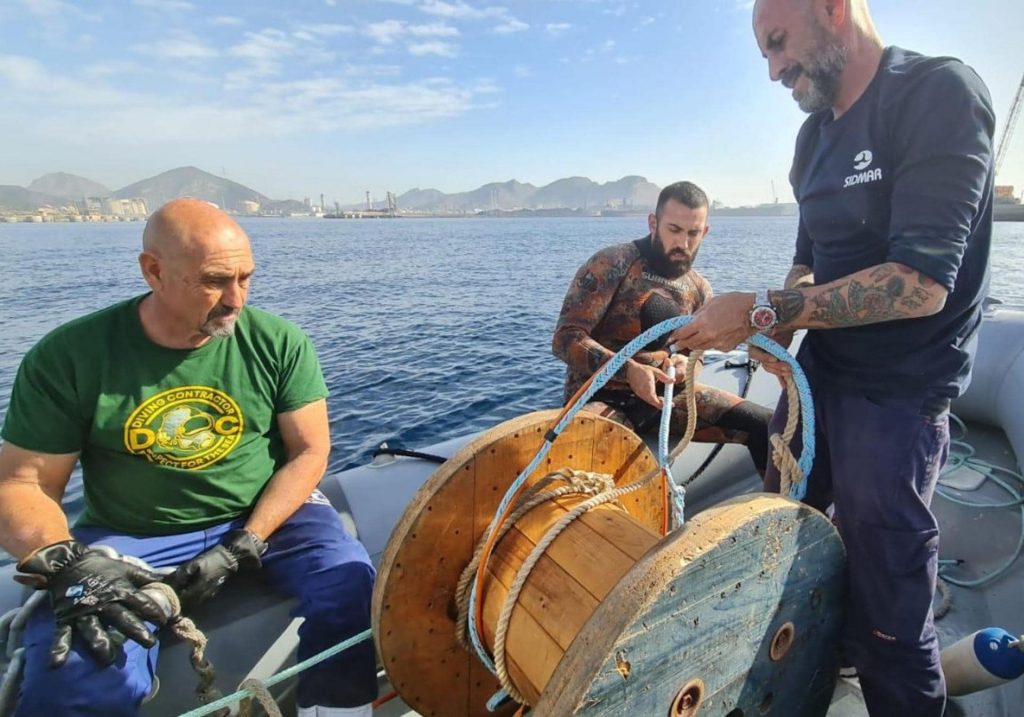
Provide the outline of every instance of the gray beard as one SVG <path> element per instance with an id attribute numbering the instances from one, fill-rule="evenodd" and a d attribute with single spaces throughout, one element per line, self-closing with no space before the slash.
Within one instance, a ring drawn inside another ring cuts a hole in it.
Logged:
<path id="1" fill-rule="evenodd" d="M 813 63 L 806 65 L 804 71 L 809 81 L 809 88 L 806 94 L 797 99 L 799 108 L 806 113 L 815 113 L 832 107 L 838 97 L 840 77 L 846 65 L 846 48 L 832 42 L 830 38 L 824 38 L 818 54 Z"/>
<path id="2" fill-rule="evenodd" d="M 200 327 L 200 333 L 211 338 L 225 338 L 233 336 L 237 321 L 237 316 L 231 318 L 228 322 L 224 322 L 222 318 L 210 319 Z"/>

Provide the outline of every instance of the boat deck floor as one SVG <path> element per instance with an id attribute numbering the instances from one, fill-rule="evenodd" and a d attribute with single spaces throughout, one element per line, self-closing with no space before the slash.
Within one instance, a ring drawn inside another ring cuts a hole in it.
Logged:
<path id="1" fill-rule="evenodd" d="M 940 557 L 963 560 L 962 564 L 948 569 L 961 579 L 971 580 L 998 570 L 1015 553 L 1022 530 L 1021 508 L 983 509 L 958 505 L 937 494 L 932 504 L 941 528 Z M 1015 634 L 1024 633 L 1024 560 L 1018 559 L 997 579 L 981 587 L 968 588 L 949 585 L 950 605 L 948 612 L 936 623 L 941 644 L 945 647 L 976 630 L 991 626 L 1003 627 Z M 951 698 L 946 714 L 950 717 L 1003 717 L 1020 714 L 1020 705 L 1024 704 L 1024 679 L 965 697 Z M 966 440 L 973 446 L 976 458 L 1013 471 L 1018 470 L 1013 452 L 1001 429 L 970 423 Z M 1008 501 L 1009 495 L 990 480 L 982 481 L 971 469 L 963 468 L 947 477 L 957 484 L 979 484 L 974 489 L 962 490 L 941 486 L 942 490 L 966 501 L 996 503 Z M 866 717 L 867 713 L 857 680 L 840 679 L 827 717 Z M 690 506 L 695 511 L 736 494 L 757 490 L 760 483 L 752 476 L 713 494 L 702 495 L 694 490 L 696 500 Z M 375 710 L 375 717 L 411 717 L 417 715 L 399 697 L 388 701 Z M 743 459 L 742 449 L 729 445 L 720 458 L 725 460 Z M 381 695 L 390 694 L 391 686 L 383 679 L 381 686 Z M 694 446 L 697 453 L 707 449 Z M 1017 489 L 1023 487 L 1011 479 Z"/>

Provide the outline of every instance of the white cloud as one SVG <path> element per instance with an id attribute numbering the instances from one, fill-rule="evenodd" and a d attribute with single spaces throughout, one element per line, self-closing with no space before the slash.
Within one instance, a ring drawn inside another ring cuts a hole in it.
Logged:
<path id="1" fill-rule="evenodd" d="M 143 54 L 177 60 L 197 60 L 213 58 L 219 55 L 218 51 L 205 45 L 198 37 L 185 31 L 173 31 L 168 38 L 158 41 L 134 46 L 134 50 Z"/>
<path id="2" fill-rule="evenodd" d="M 217 26 L 239 26 L 244 25 L 244 21 L 240 18 L 233 16 L 216 16 L 208 19 L 209 24 Z"/>
<path id="3" fill-rule="evenodd" d="M 0 125 L 25 124 L 25 141 L 61 141 L 74 146 L 110 141 L 114 137 L 120 146 L 154 147 L 163 144 L 232 142 L 301 135 L 313 132 L 345 131 L 416 124 L 461 115 L 481 106 L 480 97 L 499 91 L 490 79 L 462 84 L 447 78 L 434 78 L 417 82 L 390 82 L 386 79 L 395 69 L 388 66 L 348 66 L 330 77 L 261 83 L 261 92 L 240 91 L 222 100 L 198 101 L 193 97 L 187 102 L 165 91 L 150 93 L 122 90 L 104 83 L 102 77 L 87 85 L 78 78 L 62 78 L 32 58 L 0 54 L 0 91 L 18 99 L 9 105 Z M 41 121 L 27 122 L 29 115 Z"/>
<path id="4" fill-rule="evenodd" d="M 23 7 L 31 14 L 44 17 L 55 17 L 69 15 L 73 15 L 91 22 L 99 22 L 101 17 L 86 12 L 75 5 L 61 0 L 22 0 Z"/>
<path id="5" fill-rule="evenodd" d="M 141 68 L 137 62 L 115 61 L 113 62 L 101 62 L 85 66 L 82 71 L 83 75 L 87 78 L 92 80 L 96 80 L 118 75 L 131 75 L 138 74 Z"/>
<path id="6" fill-rule="evenodd" d="M 478 8 L 471 6 L 461 0 L 457 0 L 453 3 L 440 0 L 427 0 L 420 6 L 420 10 L 426 13 L 453 19 L 482 19 L 490 17 L 503 17 L 507 12 L 506 8 L 497 6 Z"/>
<path id="7" fill-rule="evenodd" d="M 409 53 L 416 56 L 429 55 L 435 55 L 445 57 L 457 57 L 457 47 L 451 43 L 439 41 L 429 41 L 431 42 L 415 43 L 409 44 L 407 48 Z"/>
<path id="8" fill-rule="evenodd" d="M 530 26 L 526 23 L 519 20 L 513 17 L 508 17 L 503 23 L 495 27 L 492 31 L 498 34 L 509 34 L 527 30 Z"/>
<path id="9" fill-rule="evenodd" d="M 298 31 L 305 32 L 320 37 L 327 37 L 350 33 L 354 32 L 355 28 L 349 25 L 329 23 L 321 23 L 317 24 L 301 24 L 296 27 Z"/>
<path id="10" fill-rule="evenodd" d="M 230 48 L 229 53 L 233 56 L 259 62 L 271 62 L 276 61 L 292 52 L 295 47 L 280 30 L 272 29 L 265 29 L 259 33 L 247 32 L 245 42 Z"/>
<path id="11" fill-rule="evenodd" d="M 556 37 L 562 34 L 573 27 L 570 23 L 561 22 L 559 23 L 549 23 L 545 25 L 545 31 L 550 35 Z"/>
<path id="12" fill-rule="evenodd" d="M 427 37 L 452 37 L 460 35 L 458 29 L 440 22 L 423 25 L 411 25 L 405 22 L 393 19 L 367 25 L 362 32 L 382 45 L 389 45 L 400 39 L 409 36 L 420 38 Z"/>
<path id="13" fill-rule="evenodd" d="M 403 35 L 405 31 L 405 23 L 397 20 L 387 20 L 381 22 L 373 23 L 365 27 L 363 33 L 372 38 L 381 44 L 390 44 Z"/>
<path id="14" fill-rule="evenodd" d="M 194 4 L 185 0 L 132 0 L 132 4 L 139 7 L 147 8 L 157 10 L 182 12 L 183 11 L 190 11 L 196 9 Z"/>

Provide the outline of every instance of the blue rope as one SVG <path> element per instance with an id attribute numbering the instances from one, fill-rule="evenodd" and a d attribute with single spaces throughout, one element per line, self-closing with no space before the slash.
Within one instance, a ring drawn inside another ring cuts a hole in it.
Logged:
<path id="1" fill-rule="evenodd" d="M 810 386 L 802 369 L 796 360 L 785 348 L 762 334 L 756 334 L 749 339 L 749 343 L 769 353 L 774 357 L 787 363 L 792 369 L 793 377 L 799 397 L 801 416 L 803 451 L 798 461 L 803 479 L 792 484 L 790 491 L 790 498 L 803 501 L 807 490 L 807 477 L 810 473 L 813 463 L 815 448 L 815 416 Z"/>
<path id="2" fill-rule="evenodd" d="M 372 629 L 367 629 L 362 632 L 334 645 L 311 657 L 264 680 L 263 684 L 268 688 L 321 662 L 347 649 L 372 637 Z M 201 717 L 212 713 L 248 697 L 254 696 L 253 691 L 246 689 L 241 689 L 231 694 L 185 713 L 178 717 Z"/>
<path id="3" fill-rule="evenodd" d="M 661 322 L 643 332 L 628 343 L 600 369 L 589 386 L 565 415 L 547 435 L 544 443 L 528 466 L 522 470 L 505 493 L 485 533 L 484 541 L 489 541 L 498 527 L 498 521 L 522 485 L 546 457 L 555 439 L 567 428 L 578 413 L 608 381 L 618 373 L 629 359 L 648 344 L 662 336 L 690 324 L 692 316 L 679 316 Z M 775 342 L 762 335 L 755 335 L 749 342 L 791 365 L 799 394 L 803 429 L 803 452 L 798 462 L 805 478 L 809 474 L 814 455 L 814 416 L 809 385 L 800 366 L 788 351 Z M 476 605 L 479 598 L 474 580 L 470 592 L 468 631 L 470 640 L 479 659 L 493 675 L 496 671 L 493 662 L 487 654 L 475 624 Z M 794 481 L 790 494 L 793 499 L 801 500 L 806 492 L 806 480 Z"/>

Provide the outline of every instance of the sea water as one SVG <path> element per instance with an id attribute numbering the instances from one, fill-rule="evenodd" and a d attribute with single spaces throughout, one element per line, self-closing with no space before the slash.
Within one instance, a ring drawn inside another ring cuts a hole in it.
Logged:
<path id="1" fill-rule="evenodd" d="M 256 266 L 249 303 L 291 319 L 307 332 L 316 346 L 328 385 L 332 446 L 330 472 L 366 463 L 380 442 L 417 449 L 450 437 L 475 432 L 528 411 L 560 405 L 564 366 L 550 354 L 551 336 L 566 289 L 579 265 L 600 248 L 646 235 L 645 216 L 606 218 L 515 218 L 325 220 L 253 218 L 240 221 L 253 240 Z M 24 353 L 44 334 L 64 321 L 147 291 L 137 263 L 143 225 L 137 222 L 106 224 L 0 224 L 0 416 L 5 414 L 16 369 Z M 715 217 L 695 264 L 718 292 L 780 286 L 791 264 L 797 220 L 789 217 Z M 991 297 L 1024 306 L 1024 222 L 995 224 Z M 80 488 L 73 483 L 68 495 L 71 510 L 80 499 Z"/>

